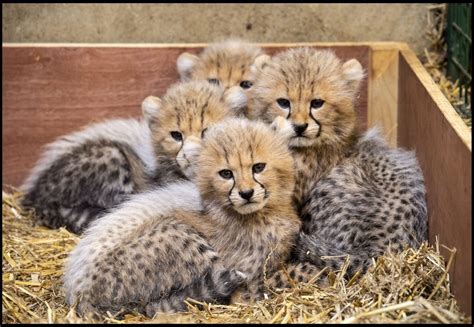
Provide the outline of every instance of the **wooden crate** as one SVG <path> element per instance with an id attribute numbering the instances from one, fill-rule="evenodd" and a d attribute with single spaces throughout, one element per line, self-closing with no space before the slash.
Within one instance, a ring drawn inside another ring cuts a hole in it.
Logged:
<path id="1" fill-rule="evenodd" d="M 3 44 L 3 185 L 19 186 L 40 155 L 41 147 L 58 136 L 71 132 L 88 123 L 114 117 L 136 117 L 140 115 L 140 102 L 150 94 L 161 96 L 178 77 L 175 65 L 178 55 L 184 51 L 198 53 L 206 44 L 125 45 L 79 44 Z M 357 58 L 366 71 L 368 78 L 363 84 L 356 108 L 363 126 L 380 125 L 391 145 L 415 150 L 425 177 L 429 210 L 429 237 L 433 244 L 437 235 L 441 243 L 458 250 L 455 261 L 451 269 L 452 289 L 465 313 L 471 314 L 471 133 L 432 80 L 413 52 L 403 43 L 384 42 L 380 43 L 323 43 L 261 44 L 270 54 L 296 45 L 333 49 L 341 59 Z"/>

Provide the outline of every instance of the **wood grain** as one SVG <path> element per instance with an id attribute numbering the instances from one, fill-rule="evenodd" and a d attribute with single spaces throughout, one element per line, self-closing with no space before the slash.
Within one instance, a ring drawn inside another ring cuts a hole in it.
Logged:
<path id="1" fill-rule="evenodd" d="M 2 66 L 3 70 L 3 184 L 19 186 L 38 158 L 44 145 L 51 142 L 57 137 L 76 130 L 89 123 L 111 118 L 140 116 L 140 102 L 150 94 L 161 96 L 171 84 L 177 81 L 176 60 L 180 53 L 187 51 L 193 53 L 199 52 L 204 45 L 169 45 L 133 47 L 129 46 L 97 45 L 77 46 L 13 45 L 3 44 Z M 369 58 L 370 46 L 341 46 L 314 46 L 318 48 L 331 48 L 344 60 L 356 57 L 369 72 Z M 367 80 L 362 87 L 357 108 L 362 122 L 366 124 L 367 100 Z M 268 52 L 273 54 L 290 46 L 268 45 Z"/>
<path id="2" fill-rule="evenodd" d="M 381 127 L 382 131 L 390 146 L 395 147 L 397 143 L 397 123 L 398 101 L 398 59 L 399 49 L 372 49 L 372 58 L 371 65 L 372 69 L 370 78 L 369 93 L 369 100 L 367 118 L 369 127 L 377 125 Z"/>
<path id="3" fill-rule="evenodd" d="M 471 282 L 472 248 L 471 223 L 472 216 L 471 197 L 472 193 L 471 170 L 472 159 L 470 131 L 457 114 L 423 67 L 412 51 L 406 48 L 402 50 L 399 62 L 398 129 L 398 144 L 405 148 L 415 150 L 423 172 L 426 186 L 429 218 L 429 237 L 431 245 L 435 243 L 435 237 L 438 236 L 440 243 L 457 250 L 454 266 L 450 272 L 450 276 L 452 283 L 452 290 L 461 307 L 467 314 L 471 315 L 472 286 Z M 444 257 L 448 258 L 448 253 L 443 251 Z"/>

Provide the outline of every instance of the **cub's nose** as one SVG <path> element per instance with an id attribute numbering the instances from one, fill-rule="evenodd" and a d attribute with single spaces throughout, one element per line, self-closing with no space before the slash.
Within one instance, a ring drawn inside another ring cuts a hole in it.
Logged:
<path id="1" fill-rule="evenodd" d="M 298 136 L 301 136 L 307 128 L 308 126 L 307 122 L 306 124 L 293 124 L 293 128 L 295 132 Z"/>
<path id="2" fill-rule="evenodd" d="M 252 189 L 249 190 L 239 191 L 239 195 L 244 199 L 246 200 L 250 200 L 250 199 L 253 195 L 254 194 L 254 190 Z"/>

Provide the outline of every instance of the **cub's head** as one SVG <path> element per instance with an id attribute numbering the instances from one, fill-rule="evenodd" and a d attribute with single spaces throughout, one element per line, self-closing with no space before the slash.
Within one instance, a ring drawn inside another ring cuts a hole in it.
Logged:
<path id="1" fill-rule="evenodd" d="M 286 121 L 286 126 L 290 134 L 290 147 L 308 147 L 323 144 L 339 144 L 352 135 L 356 126 L 356 115 L 354 109 L 354 103 L 364 74 L 361 64 L 355 59 L 343 62 L 336 57 L 332 51 L 307 48 L 294 48 L 281 53 L 271 58 L 267 57 L 257 61 L 253 67 L 255 78 L 254 87 L 249 91 L 250 111 L 249 117 L 263 119 L 270 124 L 278 117 L 283 117 Z"/>
<path id="2" fill-rule="evenodd" d="M 177 68 L 182 81 L 203 79 L 208 81 L 209 83 L 218 85 L 224 88 L 227 93 L 233 93 L 234 101 L 238 101 L 237 98 L 241 98 L 241 102 L 245 100 L 246 92 L 251 89 L 254 82 L 252 76 L 250 69 L 257 57 L 269 57 L 264 55 L 259 47 L 243 41 L 230 39 L 223 42 L 212 44 L 203 50 L 198 56 L 188 53 L 184 53 L 179 56 L 177 62 Z"/>
<path id="3" fill-rule="evenodd" d="M 204 203 L 219 208 L 242 215 L 247 215 L 263 210 L 276 210 L 285 206 L 291 206 L 291 198 L 294 186 L 294 176 L 293 161 L 287 146 L 276 133 L 269 128 L 265 123 L 243 119 L 231 118 L 210 128 L 203 142 L 203 148 L 198 161 L 197 180 Z"/>
<path id="4" fill-rule="evenodd" d="M 150 128 L 156 154 L 160 157 L 166 157 L 175 161 L 186 176 L 191 178 L 192 172 L 191 168 L 193 157 L 200 151 L 201 140 L 209 127 L 221 121 L 226 117 L 233 116 L 236 109 L 233 102 L 226 97 L 222 89 L 205 81 L 191 81 L 176 84 L 170 87 L 162 98 L 150 96 L 145 99 L 142 104 L 142 110 Z"/>

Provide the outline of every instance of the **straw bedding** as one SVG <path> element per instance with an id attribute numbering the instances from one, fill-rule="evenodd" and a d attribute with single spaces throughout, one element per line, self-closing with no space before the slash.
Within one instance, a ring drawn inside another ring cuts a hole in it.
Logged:
<path id="1" fill-rule="evenodd" d="M 152 320 L 137 313 L 125 315 L 121 320 L 109 314 L 94 322 L 121 323 L 146 322 L 188 322 L 211 323 L 227 322 L 262 323 L 340 323 L 398 323 L 402 322 L 471 323 L 471 319 L 460 311 L 450 291 L 448 271 L 455 254 L 455 250 L 449 250 L 451 254 L 447 263 L 439 253 L 439 245 L 434 247 L 424 244 L 417 250 L 409 248 L 398 254 L 389 252 L 373 261 L 373 265 L 365 275 L 357 275 L 348 282 L 341 278 L 343 270 L 330 273 L 330 285 L 322 287 L 312 283 L 295 283 L 291 289 L 273 290 L 269 298 L 251 305 L 237 304 L 229 306 L 204 304 L 204 309 L 199 310 L 194 299 L 187 300 L 189 313 L 159 315 Z M 63 267 L 68 255 L 80 238 L 64 229 L 54 230 L 34 225 L 33 213 L 22 211 L 18 204 L 21 194 L 12 189 L 10 193 L 3 192 L 2 216 L 3 258 L 2 323 L 63 322 L 87 322 L 75 314 L 74 310 L 65 303 L 61 283 Z M 313 281 L 319 278 L 316 274 Z"/>
<path id="2" fill-rule="evenodd" d="M 345 269 L 330 273 L 330 285 L 322 287 L 312 283 L 295 283 L 291 289 L 273 290 L 270 298 L 251 305 L 237 304 L 229 306 L 204 304 L 191 299 L 187 301 L 189 312 L 178 314 L 163 314 L 151 319 L 138 313 L 125 315 L 124 319 L 118 319 L 109 314 L 96 321 L 79 318 L 65 302 L 61 282 L 63 267 L 69 253 L 79 241 L 79 237 L 63 229 L 53 230 L 35 225 L 33 213 L 22 211 L 18 204 L 21 194 L 12 188 L 2 194 L 2 282 L 2 323 L 64 322 L 69 323 L 87 322 L 118 323 L 154 322 L 239 323 L 447 323 L 472 323 L 472 318 L 462 313 L 450 292 L 449 269 L 455 255 L 455 249 L 446 249 L 451 252 L 447 264 L 440 254 L 438 243 L 434 247 L 425 243 L 418 249 L 408 248 L 397 254 L 389 252 L 373 261 L 373 265 L 366 274 L 354 276 L 349 282 L 341 278 Z M 459 94 L 459 86 L 446 78 L 444 74 L 445 46 L 442 34 L 445 22 L 445 6 L 437 5 L 430 9 L 429 18 L 435 13 L 433 21 L 430 21 L 428 35 L 432 42 L 431 51 L 425 50 L 424 65 L 455 108 L 466 106 Z M 471 127 L 470 108 L 469 103 L 469 117 L 463 117 L 467 125 Z M 198 303 L 203 304 L 204 310 L 196 309 Z M 315 274 L 314 281 L 319 278 Z"/>
<path id="3" fill-rule="evenodd" d="M 427 23 L 426 37 L 429 42 L 429 48 L 424 48 L 424 54 L 421 59 L 424 66 L 442 92 L 469 128 L 472 128 L 471 90 L 470 86 L 463 90 L 459 84 L 459 80 L 454 81 L 446 75 L 447 57 L 447 45 L 444 37 L 447 21 L 447 4 L 437 4 L 428 6 L 427 19 Z M 467 92 L 467 98 L 462 94 Z"/>

